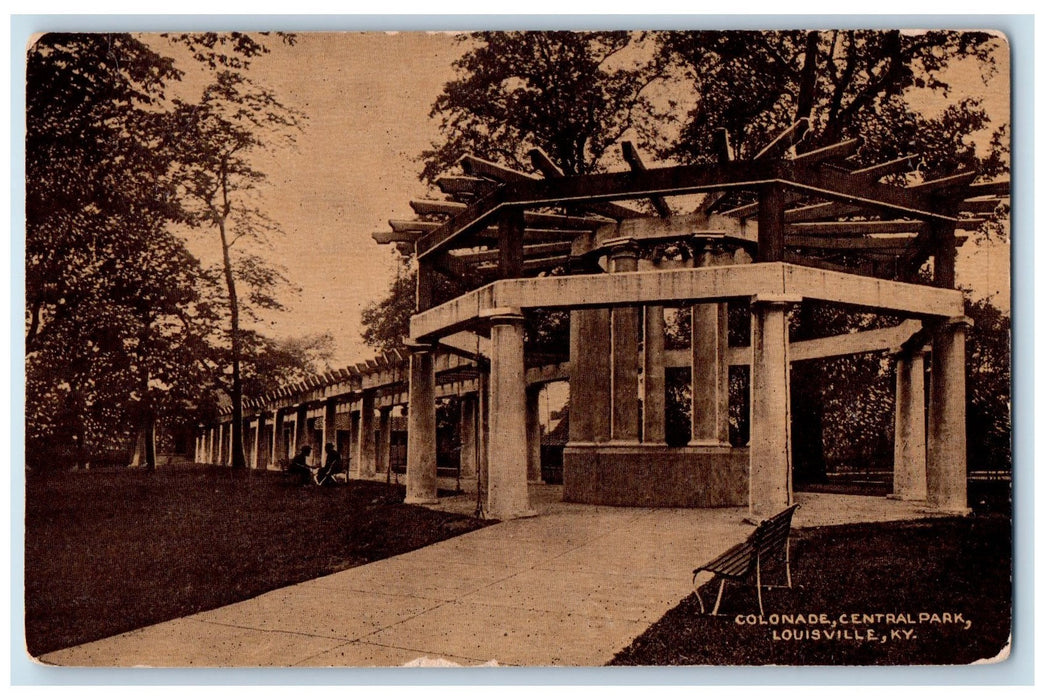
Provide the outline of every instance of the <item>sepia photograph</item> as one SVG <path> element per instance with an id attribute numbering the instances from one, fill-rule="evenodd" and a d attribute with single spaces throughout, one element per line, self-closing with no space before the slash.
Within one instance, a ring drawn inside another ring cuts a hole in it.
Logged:
<path id="1" fill-rule="evenodd" d="M 715 29 L 278 32 L 58 32 L 35 34 L 25 48 L 24 411 L 24 620 L 24 657 L 41 667 L 180 668 L 959 666 L 1005 662 L 1013 652 L 1013 481 L 1011 383 L 1011 44 L 996 29 Z"/>

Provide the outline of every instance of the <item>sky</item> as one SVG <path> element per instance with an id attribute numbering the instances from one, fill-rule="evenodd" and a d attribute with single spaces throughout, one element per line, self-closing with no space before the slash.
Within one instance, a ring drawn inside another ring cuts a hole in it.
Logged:
<path id="1" fill-rule="evenodd" d="M 259 194 L 264 210 L 281 224 L 285 235 L 271 241 L 270 259 L 282 265 L 300 293 L 282 296 L 288 311 L 265 315 L 263 329 L 279 338 L 328 332 L 335 340 L 333 368 L 366 360 L 375 354 L 362 343 L 360 313 L 367 304 L 383 297 L 396 274 L 406 272 L 392 246 L 377 245 L 370 234 L 388 229 L 388 219 L 414 217 L 408 201 L 424 197 L 425 188 L 418 179 L 421 152 L 439 139 L 439 123 L 428 114 L 445 83 L 454 77 L 453 63 L 467 46 L 448 33 L 403 32 L 399 33 L 299 33 L 292 47 L 268 37 L 271 53 L 253 60 L 249 77 L 276 92 L 285 104 L 308 115 L 295 149 L 282 149 L 257 161 L 270 178 Z M 998 306 L 1009 309 L 1009 245 L 978 246 L 970 242 L 959 251 L 958 283 L 973 287 L 975 296 L 991 296 Z M 985 86 L 975 65 L 954 70 L 947 77 L 957 89 L 952 95 L 925 100 L 921 107 L 928 112 L 941 110 L 964 93 L 981 94 L 996 124 L 1008 119 L 1008 65 L 1005 51 L 998 52 L 999 73 Z M 187 77 L 175 90 L 188 98 L 197 97 L 204 77 L 188 58 L 179 62 Z M 217 260 L 218 248 L 213 235 L 191 234 L 193 250 L 206 260 Z M 165 41 L 151 37 L 156 48 L 172 53 Z"/>

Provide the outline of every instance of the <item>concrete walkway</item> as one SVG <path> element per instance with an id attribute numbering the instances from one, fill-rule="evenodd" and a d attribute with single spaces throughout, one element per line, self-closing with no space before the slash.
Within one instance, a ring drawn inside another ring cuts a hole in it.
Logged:
<path id="1" fill-rule="evenodd" d="M 271 592 L 249 600 L 45 655 L 44 663 L 80 666 L 398 666 L 425 659 L 472 665 L 494 662 L 500 665 L 603 665 L 691 591 L 691 570 L 747 536 L 753 526 L 744 522 L 745 509 L 665 509 L 600 507 L 560 503 L 561 487 L 531 486 L 540 516 L 498 524 L 399 556 Z M 927 517 L 917 505 L 878 498 L 799 493 L 795 527 Z M 470 513 L 474 495 L 446 499 L 440 507 Z M 815 573 L 802 570 L 800 561 L 794 573 L 797 581 Z"/>

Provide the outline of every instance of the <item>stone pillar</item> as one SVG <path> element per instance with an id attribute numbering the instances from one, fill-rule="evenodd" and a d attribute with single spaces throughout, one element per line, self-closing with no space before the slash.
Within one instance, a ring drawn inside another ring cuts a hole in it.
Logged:
<path id="1" fill-rule="evenodd" d="M 490 435 L 490 376 L 480 371 L 479 378 L 478 407 L 479 419 L 479 428 L 477 437 L 479 441 L 478 452 L 479 459 L 477 463 L 480 498 L 483 508 L 487 508 L 489 501 L 489 457 Z"/>
<path id="2" fill-rule="evenodd" d="M 295 428 L 295 453 L 308 443 L 308 435 L 307 427 L 308 421 L 306 404 L 301 404 L 297 409 Z M 315 454 L 311 454 L 308 461 L 311 465 L 316 456 Z"/>
<path id="3" fill-rule="evenodd" d="M 664 334 L 665 324 L 663 307 L 658 305 L 645 306 L 644 321 L 644 387 L 643 410 L 643 428 L 642 439 L 644 443 L 655 444 L 664 444 L 666 427 L 665 420 L 666 391 L 664 359 Z"/>
<path id="4" fill-rule="evenodd" d="M 969 512 L 967 500 L 966 404 L 965 385 L 965 350 L 966 328 L 972 323 L 968 318 L 960 317 L 948 321 L 937 329 L 933 337 L 930 383 L 927 477 L 927 502 L 931 509 L 942 512 L 963 514 Z"/>
<path id="5" fill-rule="evenodd" d="M 910 353 L 904 352 L 896 357 L 896 381 L 893 482 L 893 497 L 902 500 L 922 501 L 926 499 L 926 447 L 924 373 L 924 352 L 920 349 Z"/>
<path id="6" fill-rule="evenodd" d="M 319 449 L 320 457 L 319 465 L 325 465 L 328 456 L 326 447 L 327 443 L 333 443 L 336 451 L 336 421 L 337 401 L 333 398 L 328 398 L 324 403 L 323 426 L 323 439 Z"/>
<path id="7" fill-rule="evenodd" d="M 284 458 L 286 449 L 283 436 L 284 428 L 283 414 L 279 409 L 273 410 L 273 431 L 271 447 L 272 453 L 269 467 L 274 469 L 279 467 L 279 460 Z"/>
<path id="8" fill-rule="evenodd" d="M 466 394 L 461 397 L 460 410 L 460 439 L 461 443 L 460 460 L 461 477 L 474 477 L 476 474 L 478 458 L 477 421 L 477 396 L 473 394 Z"/>
<path id="9" fill-rule="evenodd" d="M 691 311 L 691 445 L 702 446 L 725 446 L 729 444 L 728 308 L 726 303 L 694 304 Z M 727 253 L 706 249 L 695 259 L 699 267 L 705 267 L 731 263 L 733 258 Z"/>
<path id="10" fill-rule="evenodd" d="M 391 452 L 391 420 L 392 406 L 384 406 L 379 409 L 378 426 L 378 440 L 376 454 L 377 473 L 385 474 L 390 481 Z"/>
<path id="11" fill-rule="evenodd" d="M 792 487 L 790 413 L 789 351 L 787 313 L 788 305 L 800 300 L 794 298 L 765 296 L 752 299 L 751 308 L 751 341 L 752 353 L 751 376 L 751 426 L 749 476 L 749 514 L 754 519 L 766 518 L 789 506 L 792 501 Z"/>
<path id="12" fill-rule="evenodd" d="M 405 503 L 422 504 L 437 503 L 436 420 L 435 381 L 433 350 L 429 345 L 418 344 L 411 347 L 410 361 L 406 495 Z"/>
<path id="13" fill-rule="evenodd" d="M 541 458 L 541 429 L 539 411 L 539 402 L 541 390 L 540 386 L 526 388 L 526 413 L 527 465 L 527 481 L 534 483 L 542 483 Z"/>
<path id="14" fill-rule="evenodd" d="M 225 430 L 224 423 L 219 423 L 218 430 L 218 457 L 217 464 L 224 466 L 225 464 Z"/>
<path id="15" fill-rule="evenodd" d="M 260 455 L 262 447 L 261 439 L 264 427 L 264 414 L 260 412 L 254 422 L 256 427 L 253 436 L 253 442 L 251 447 L 250 466 L 253 469 L 258 469 L 261 465 L 261 459 Z"/>
<path id="16" fill-rule="evenodd" d="M 359 471 L 361 478 L 372 478 L 376 470 L 376 448 L 374 422 L 374 392 L 370 390 L 363 393 L 361 403 L 359 429 L 360 433 L 359 446 L 359 457 L 360 467 Z"/>
<path id="17" fill-rule="evenodd" d="M 570 385 L 569 442 L 574 443 L 606 442 L 610 436 L 611 385 L 607 379 L 610 375 L 610 309 L 577 309 L 571 312 L 570 361 Z"/>
<path id="18" fill-rule="evenodd" d="M 207 464 L 216 464 L 215 457 L 215 428 L 212 427 L 207 429 L 206 434 L 206 447 L 205 460 Z"/>
<path id="19" fill-rule="evenodd" d="M 619 306 L 612 309 L 612 411 L 611 440 L 617 442 L 638 443 L 639 435 L 638 392 L 638 342 L 639 306 Z M 610 263 L 612 273 L 635 272 L 638 265 L 638 248 L 632 239 L 625 239 L 611 244 Z"/>
<path id="20" fill-rule="evenodd" d="M 530 506 L 527 479 L 526 393 L 523 342 L 523 315 L 514 309 L 495 309 L 490 314 L 491 334 L 490 406 L 489 487 L 488 517 L 503 520 L 535 514 Z"/>
<path id="21" fill-rule="evenodd" d="M 360 455 L 360 412 L 351 410 L 349 412 L 349 427 L 350 425 L 348 470 L 350 475 L 353 474 L 360 479 L 362 475 Z"/>

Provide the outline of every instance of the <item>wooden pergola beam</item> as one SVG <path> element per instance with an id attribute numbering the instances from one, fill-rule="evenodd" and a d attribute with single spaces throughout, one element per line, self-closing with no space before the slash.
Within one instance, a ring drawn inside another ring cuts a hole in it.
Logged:
<path id="1" fill-rule="evenodd" d="M 872 250 L 884 251 L 888 250 L 902 251 L 915 239 L 916 233 L 905 236 L 891 236 L 887 238 L 871 238 L 867 237 L 853 238 L 841 238 L 833 236 L 808 236 L 794 235 L 785 237 L 785 246 L 792 247 L 818 249 L 845 252 L 851 251 L 855 253 Z"/>
<path id="2" fill-rule="evenodd" d="M 611 203 L 595 203 L 584 208 L 590 211 L 619 221 L 628 219 L 641 218 L 645 216 L 642 212 Z M 562 178 L 566 175 L 541 148 L 534 148 L 527 152 L 534 167 L 544 174 L 545 178 Z"/>
<path id="3" fill-rule="evenodd" d="M 924 221 L 910 220 L 888 220 L 886 221 L 841 221 L 794 223 L 787 225 L 786 230 L 788 234 L 829 235 L 837 237 L 856 237 L 874 234 L 916 234 L 925 229 L 926 225 Z"/>
<path id="4" fill-rule="evenodd" d="M 863 143 L 862 139 L 856 138 L 839 142 L 817 149 L 796 155 L 791 161 L 803 165 L 818 164 L 845 159 L 855 154 Z"/>
<path id="5" fill-rule="evenodd" d="M 808 130 L 809 126 L 809 119 L 804 117 L 797 120 L 783 131 L 766 146 L 755 155 L 753 160 L 768 159 L 773 157 L 782 155 L 786 150 L 799 142 Z"/>
<path id="6" fill-rule="evenodd" d="M 623 157 L 633 171 L 645 171 L 647 168 L 635 146 L 629 141 L 625 141 L 621 143 Z M 666 218 L 672 216 L 672 211 L 666 200 L 662 197 L 651 197 L 652 203 L 660 218 Z"/>
<path id="7" fill-rule="evenodd" d="M 558 242 L 523 246 L 523 254 L 525 258 L 542 257 L 555 254 L 569 253 L 572 244 L 568 242 Z M 452 257 L 463 262 L 473 264 L 497 261 L 499 254 L 497 250 L 462 253 L 456 251 L 451 254 Z"/>
<path id="8" fill-rule="evenodd" d="M 435 183 L 442 192 L 451 195 L 465 194 L 474 197 L 481 197 L 497 189 L 499 185 L 493 182 L 481 178 L 465 176 L 442 176 L 436 179 Z"/>
<path id="9" fill-rule="evenodd" d="M 458 163 L 466 174 L 470 176 L 484 178 L 501 182 L 510 182 L 524 180 L 540 179 L 534 176 L 475 156 L 467 153 L 459 159 Z"/>

